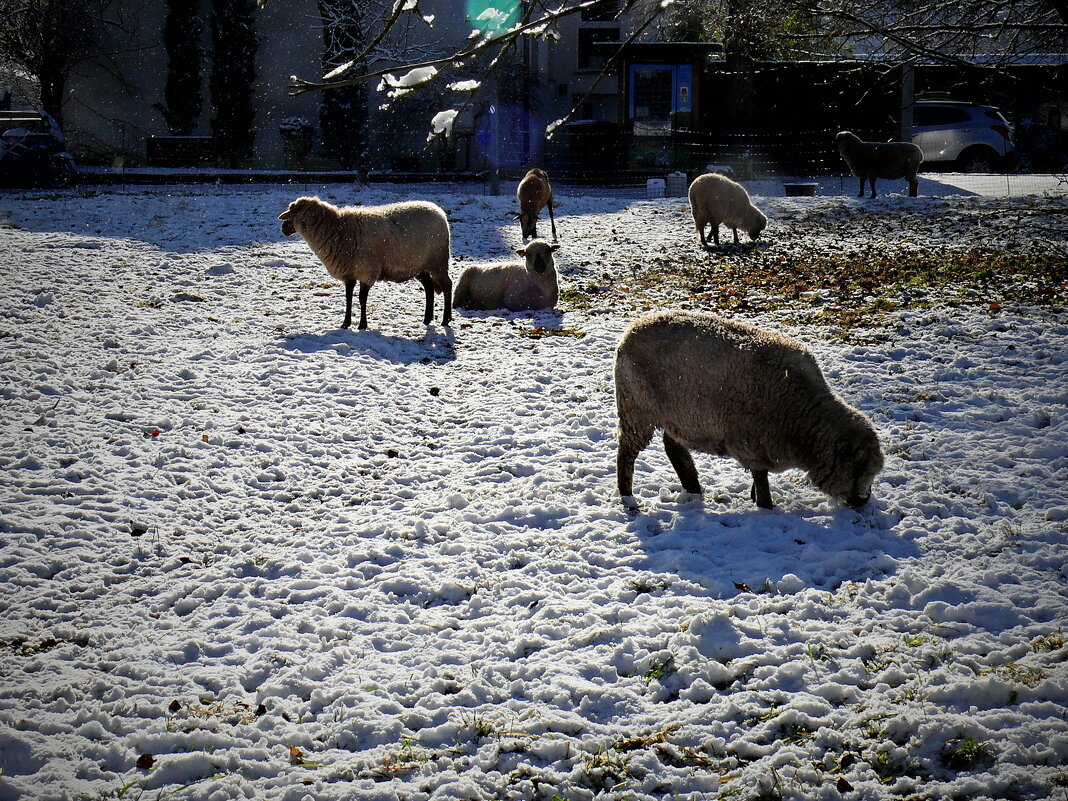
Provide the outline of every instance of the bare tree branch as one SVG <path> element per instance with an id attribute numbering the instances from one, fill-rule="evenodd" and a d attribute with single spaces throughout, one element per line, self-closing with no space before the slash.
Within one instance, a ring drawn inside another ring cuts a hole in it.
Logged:
<path id="1" fill-rule="evenodd" d="M 572 6 L 562 6 L 554 11 L 548 11 L 537 19 L 513 27 L 498 35 L 485 37 L 472 46 L 444 57 L 405 65 L 401 68 L 408 70 L 442 66 L 467 61 L 488 51 L 499 45 L 510 44 L 526 33 L 543 28 L 567 16 L 607 5 L 614 0 L 585 0 Z M 311 91 L 320 91 L 354 85 L 398 71 L 399 67 L 395 66 L 365 73 L 349 79 L 310 81 L 291 76 L 291 95 L 295 96 Z M 403 5 L 403 0 L 398 0 L 398 6 Z M 355 66 L 355 60 L 348 68 Z"/>

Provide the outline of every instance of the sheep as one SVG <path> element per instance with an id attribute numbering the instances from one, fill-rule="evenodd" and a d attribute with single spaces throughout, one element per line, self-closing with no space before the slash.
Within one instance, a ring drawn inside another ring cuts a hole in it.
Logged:
<path id="1" fill-rule="evenodd" d="M 923 160 L 922 150 L 915 143 L 901 141 L 881 143 L 861 141 L 853 132 L 843 131 L 836 135 L 836 146 L 853 175 L 860 179 L 859 198 L 865 195 L 865 180 L 870 184 L 871 198 L 876 198 L 876 178 L 892 180 L 906 178 L 909 185 L 909 197 L 917 197 L 918 185 L 917 173 Z"/>
<path id="2" fill-rule="evenodd" d="M 315 197 L 301 197 L 291 203 L 280 216 L 282 235 L 300 234 L 334 277 L 344 282 L 346 291 L 346 309 L 342 329 L 351 326 L 353 289 L 358 281 L 360 311 L 359 330 L 367 329 L 367 297 L 372 286 L 379 280 L 402 282 L 415 278 L 423 285 L 426 295 L 424 324 L 429 325 L 434 315 L 434 292 L 444 294 L 443 326 L 451 321 L 452 284 L 448 271 L 450 259 L 450 228 L 444 211 L 435 204 L 422 201 L 403 202 L 375 207 L 336 207 Z"/>
<path id="3" fill-rule="evenodd" d="M 515 218 L 520 220 L 523 241 L 537 237 L 537 220 L 542 208 L 547 207 L 552 229 L 553 240 L 557 239 L 553 209 L 554 204 L 553 191 L 547 174 L 543 169 L 535 168 L 528 171 L 517 187 L 517 196 L 521 211 L 515 214 Z"/>
<path id="4" fill-rule="evenodd" d="M 557 303 L 559 292 L 557 274 L 552 253 L 561 245 L 536 238 L 515 252 L 526 259 L 523 263 L 502 263 L 470 266 L 460 275 L 455 292 L 453 306 L 476 310 L 507 309 L 511 311 L 537 310 L 551 308 Z"/>
<path id="5" fill-rule="evenodd" d="M 618 419 L 617 483 L 625 503 L 631 498 L 635 457 L 650 443 L 655 428 L 663 429 L 664 449 L 686 492 L 702 492 L 690 449 L 734 458 L 753 474 L 750 496 L 760 508 L 773 508 L 767 474 L 798 466 L 821 491 L 858 509 L 866 503 L 883 459 L 875 429 L 865 415 L 845 403 L 829 388 L 811 352 L 804 345 L 788 337 L 713 315 L 682 311 L 660 311 L 643 316 L 627 328 L 616 351 L 614 372 Z"/>
<path id="6" fill-rule="evenodd" d="M 697 177 L 689 187 L 689 203 L 703 249 L 709 249 L 705 235 L 705 226 L 710 223 L 715 244 L 719 245 L 719 227 L 722 223 L 733 230 L 735 244 L 739 244 L 738 227 L 746 231 L 752 240 L 756 240 L 767 224 L 767 217 L 750 202 L 750 198 L 744 187 L 723 175 L 710 173 Z"/>

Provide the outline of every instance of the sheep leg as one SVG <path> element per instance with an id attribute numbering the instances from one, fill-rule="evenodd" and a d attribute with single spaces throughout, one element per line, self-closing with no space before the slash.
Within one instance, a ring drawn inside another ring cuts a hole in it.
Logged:
<path id="1" fill-rule="evenodd" d="M 733 228 L 732 230 L 733 232 L 734 244 L 737 245 L 739 244 L 739 240 L 737 228 Z"/>
<path id="2" fill-rule="evenodd" d="M 909 178 L 909 197 L 916 197 L 918 190 L 918 178 Z"/>
<path id="3" fill-rule="evenodd" d="M 703 249 L 707 251 L 709 248 L 707 244 L 704 227 L 703 225 L 697 225 L 696 227 Z"/>
<path id="4" fill-rule="evenodd" d="M 442 325 L 448 325 L 452 317 L 452 283 L 450 278 L 446 277 L 446 284 L 443 291 L 444 299 L 444 305 L 442 319 Z"/>
<path id="5" fill-rule="evenodd" d="M 719 229 L 720 223 L 715 220 L 711 222 L 711 227 L 714 240 L 716 246 L 718 247 L 720 244 L 719 233 Z"/>
<path id="6" fill-rule="evenodd" d="M 422 273 L 417 276 L 425 291 L 426 303 L 424 317 L 424 325 L 429 325 L 433 318 L 434 300 L 434 288 L 433 281 L 427 273 Z"/>
<path id="7" fill-rule="evenodd" d="M 865 194 L 865 189 L 866 177 L 861 176 L 863 177 L 859 177 L 860 187 L 857 197 L 863 198 Z"/>
<path id="8" fill-rule="evenodd" d="M 682 484 L 685 491 L 694 494 L 698 494 L 702 492 L 696 468 L 691 454 L 687 448 L 672 437 L 665 431 L 663 437 L 665 451 Z"/>
<path id="9" fill-rule="evenodd" d="M 553 208 L 553 203 L 550 198 L 550 202 L 546 205 L 548 205 L 548 212 L 551 225 L 553 240 L 556 241 L 558 240 L 554 217 Z"/>
<path id="10" fill-rule="evenodd" d="M 617 452 L 617 485 L 620 496 L 625 498 L 633 495 L 633 485 L 634 465 L 637 455 L 648 445 L 653 433 L 652 427 L 637 431 L 624 432 L 621 427 Z"/>
<path id="11" fill-rule="evenodd" d="M 341 327 L 344 329 L 350 328 L 351 324 L 351 317 L 353 293 L 356 282 L 355 280 L 345 280 L 346 300 L 346 309 L 343 323 Z"/>
<path id="12" fill-rule="evenodd" d="M 359 294 L 360 314 L 359 330 L 363 330 L 367 329 L 367 302 L 368 296 L 371 286 L 371 284 L 361 282 Z M 351 290 L 349 290 L 349 296 L 351 299 Z"/>
<path id="13" fill-rule="evenodd" d="M 876 183 L 876 176 L 869 176 L 869 182 L 871 193 L 870 197 L 873 199 L 876 197 L 876 191 L 875 187 Z"/>
<path id="14" fill-rule="evenodd" d="M 750 494 L 752 498 L 760 508 L 771 509 L 774 505 L 771 497 L 767 470 L 751 470 L 753 481 Z"/>

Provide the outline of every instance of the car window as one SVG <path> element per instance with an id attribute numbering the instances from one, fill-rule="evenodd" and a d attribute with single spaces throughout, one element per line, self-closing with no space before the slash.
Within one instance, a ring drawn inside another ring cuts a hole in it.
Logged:
<path id="1" fill-rule="evenodd" d="M 929 106 L 916 106 L 914 110 L 914 124 L 918 126 L 945 125 L 966 122 L 970 119 L 966 110 L 951 107 Z"/>

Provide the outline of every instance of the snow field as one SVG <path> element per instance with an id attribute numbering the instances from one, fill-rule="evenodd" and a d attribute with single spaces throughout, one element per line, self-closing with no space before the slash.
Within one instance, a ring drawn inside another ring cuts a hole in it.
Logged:
<path id="1" fill-rule="evenodd" d="M 868 509 L 841 508 L 792 471 L 771 478 L 777 510 L 758 511 L 748 498 L 748 476 L 733 462 L 696 454 L 705 497 L 683 494 L 657 440 L 637 459 L 635 488 L 642 508 L 632 516 L 615 499 L 613 349 L 636 311 L 571 308 L 533 314 L 457 313 L 451 328 L 421 325 L 422 289 L 415 284 L 375 286 L 368 332 L 338 331 L 344 295 L 300 239 L 283 240 L 275 217 L 295 195 L 317 192 L 335 204 L 427 197 L 449 211 L 456 263 L 505 258 L 519 242 L 510 199 L 412 187 L 201 188 L 49 195 L 17 192 L 0 200 L 6 280 L 0 288 L 3 427 L 0 433 L 0 798 L 93 799 L 140 791 L 181 799 L 483 799 L 840 798 L 1048 798 L 1063 779 L 1068 756 L 1065 544 L 1068 537 L 1068 380 L 1065 311 L 1030 307 L 931 309 L 898 313 L 894 330 L 875 344 L 840 344 L 811 327 L 786 330 L 812 346 L 832 387 L 873 419 L 888 457 Z M 614 280 L 620 254 L 665 258 L 697 241 L 684 203 L 569 197 L 558 212 L 562 285 Z M 932 232 L 950 212 L 1010 215 L 1037 207 L 1059 226 L 1063 200 L 942 198 L 908 206 Z M 769 199 L 769 236 L 793 217 L 814 232 L 829 199 Z M 891 196 L 870 205 L 843 199 L 844 214 L 903 202 Z"/>

